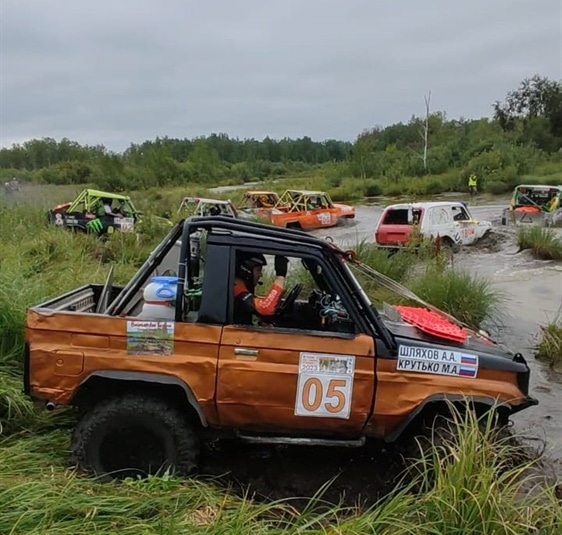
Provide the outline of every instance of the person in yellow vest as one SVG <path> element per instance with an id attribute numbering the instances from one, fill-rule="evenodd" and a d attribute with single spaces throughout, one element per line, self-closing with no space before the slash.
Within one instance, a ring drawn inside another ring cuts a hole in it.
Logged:
<path id="1" fill-rule="evenodd" d="M 468 179 L 468 185 L 470 194 L 473 196 L 477 194 L 477 178 L 475 174 L 471 173 Z"/>

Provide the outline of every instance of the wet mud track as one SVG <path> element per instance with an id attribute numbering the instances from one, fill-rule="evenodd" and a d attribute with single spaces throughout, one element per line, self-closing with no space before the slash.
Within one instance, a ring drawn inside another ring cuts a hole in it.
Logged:
<path id="1" fill-rule="evenodd" d="M 406 467 L 398 449 L 386 447 L 382 443 L 372 442 L 361 448 L 314 447 L 304 446 L 260 446 L 231 442 L 223 442 L 205 449 L 202 455 L 200 472 L 204 481 L 210 478 L 220 484 L 230 486 L 235 493 L 259 500 L 274 500 L 291 498 L 291 502 L 295 507 L 303 506 L 314 496 L 324 502 L 349 506 L 370 506 L 395 489 Z"/>
<path id="2" fill-rule="evenodd" d="M 547 478 L 562 479 L 562 377 L 534 359 L 534 350 L 541 325 L 553 319 L 562 302 L 562 267 L 560 263 L 535 260 L 526 252 L 518 252 L 515 243 L 515 229 L 496 226 L 488 237 L 475 246 L 465 248 L 453 258 L 454 265 L 486 277 L 505 296 L 501 317 L 492 325 L 486 326 L 497 341 L 524 355 L 531 368 L 531 394 L 539 400 L 539 405 L 513 416 L 514 432 L 527 438 L 524 443 L 537 450 L 544 450 L 545 456 L 542 470 Z M 231 485 L 233 490 L 257 499 L 310 498 L 331 481 L 321 498 L 333 503 L 371 505 L 394 489 L 405 468 L 400 450 L 380 443 L 374 443 L 363 448 L 340 448 L 252 446 L 244 444 L 228 443 L 205 451 L 202 460 L 202 478 L 215 477 L 219 483 Z M 311 233 L 320 237 L 330 236 L 340 246 L 353 247 L 363 240 L 372 241 L 376 223 L 382 212 L 382 206 L 357 206 L 356 220 L 341 226 Z M 469 206 L 475 217 L 499 222 L 504 205 Z"/>

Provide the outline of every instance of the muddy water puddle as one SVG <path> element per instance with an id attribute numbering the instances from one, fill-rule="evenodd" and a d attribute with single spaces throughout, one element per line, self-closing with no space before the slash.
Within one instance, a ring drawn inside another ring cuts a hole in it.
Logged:
<path id="1" fill-rule="evenodd" d="M 558 263 L 541 261 L 530 258 L 526 252 L 512 255 L 503 253 L 467 255 L 461 265 L 490 279 L 497 290 L 501 292 L 504 299 L 502 313 L 497 324 L 489 326 L 489 330 L 497 341 L 523 354 L 531 369 L 531 395 L 539 400 L 539 405 L 528 409 L 514 416 L 513 420 L 516 431 L 533 440 L 544 443 L 545 453 L 558 463 L 557 470 L 562 477 L 562 374 L 553 371 L 547 366 L 533 358 L 541 332 L 539 327 L 555 319 L 562 304 L 562 265 Z"/>

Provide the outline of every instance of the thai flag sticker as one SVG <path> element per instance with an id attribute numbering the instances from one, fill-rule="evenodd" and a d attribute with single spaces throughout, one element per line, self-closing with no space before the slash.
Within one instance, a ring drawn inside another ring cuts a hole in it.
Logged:
<path id="1" fill-rule="evenodd" d="M 477 372 L 477 368 L 475 367 L 463 367 L 461 366 L 459 373 L 460 376 L 469 377 L 475 377 Z"/>
<path id="2" fill-rule="evenodd" d="M 469 365 L 478 366 L 478 357 L 474 355 L 462 354 L 461 355 L 461 364 L 465 364 Z"/>

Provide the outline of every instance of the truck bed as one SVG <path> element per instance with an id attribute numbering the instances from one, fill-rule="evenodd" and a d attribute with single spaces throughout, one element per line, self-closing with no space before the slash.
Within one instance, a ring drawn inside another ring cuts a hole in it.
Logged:
<path id="1" fill-rule="evenodd" d="M 33 307 L 47 309 L 57 311 L 72 311 L 86 313 L 94 313 L 100 298 L 104 286 L 100 284 L 88 284 L 75 289 Z M 111 291 L 107 302 L 111 302 L 121 292 L 122 287 L 114 286 Z"/>

